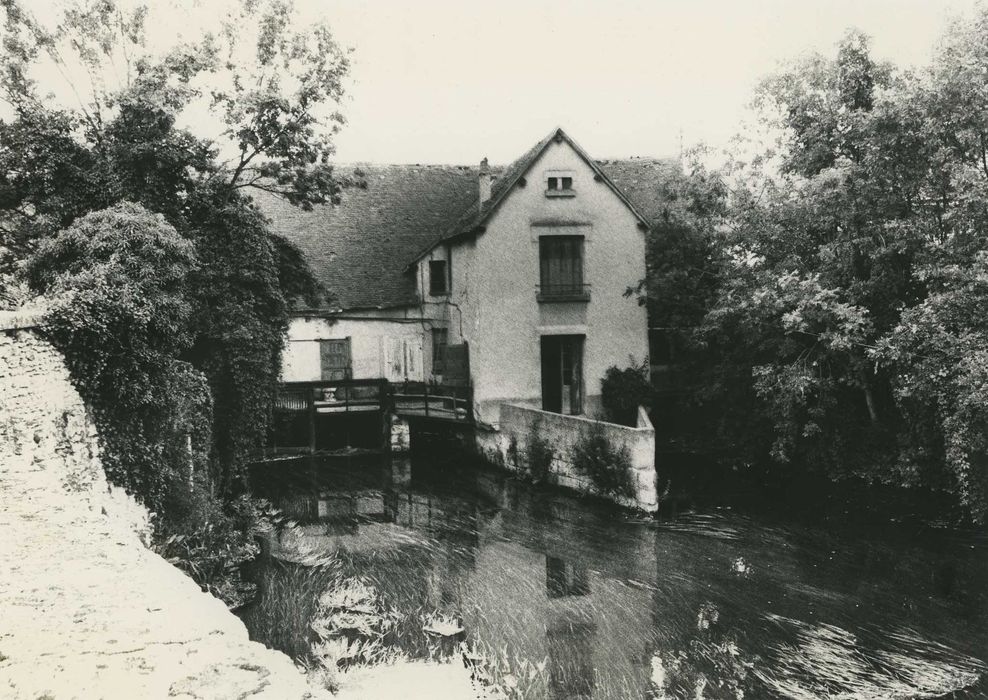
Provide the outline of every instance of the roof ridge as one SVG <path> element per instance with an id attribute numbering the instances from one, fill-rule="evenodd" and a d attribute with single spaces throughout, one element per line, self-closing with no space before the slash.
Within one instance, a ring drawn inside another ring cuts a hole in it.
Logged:
<path id="1" fill-rule="evenodd" d="M 342 162 L 338 161 L 331 164 L 335 167 L 361 167 L 384 168 L 437 168 L 467 170 L 468 169 L 479 169 L 479 164 L 471 165 L 465 164 L 443 163 L 381 163 L 365 161 L 352 161 Z M 490 168 L 502 168 L 506 167 L 504 164 L 490 164 Z"/>

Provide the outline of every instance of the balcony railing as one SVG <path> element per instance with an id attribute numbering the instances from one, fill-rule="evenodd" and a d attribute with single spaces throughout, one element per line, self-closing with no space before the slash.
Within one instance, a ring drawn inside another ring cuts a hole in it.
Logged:
<path id="1" fill-rule="evenodd" d="M 590 284 L 558 283 L 560 284 L 546 284 L 540 285 L 537 289 L 537 301 L 542 302 L 590 301 Z"/>

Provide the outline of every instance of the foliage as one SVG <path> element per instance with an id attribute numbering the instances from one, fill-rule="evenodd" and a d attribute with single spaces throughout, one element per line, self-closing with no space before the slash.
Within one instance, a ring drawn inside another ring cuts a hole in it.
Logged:
<path id="1" fill-rule="evenodd" d="M 105 347 L 120 346 L 112 361 L 124 365 L 157 362 L 155 372 L 174 375 L 168 397 L 205 380 L 213 409 L 205 437 L 212 485 L 225 495 L 245 488 L 245 460 L 265 437 L 289 306 L 296 297 L 314 306 L 323 294 L 294 245 L 272 234 L 246 194 L 252 188 L 273 191 L 301 207 L 335 200 L 343 183 L 334 179 L 327 161 L 341 116 L 327 109 L 338 102 L 349 62 L 322 23 L 301 22 L 287 1 L 233 2 L 218 24 L 183 44 L 155 47 L 147 30 L 157 8 L 131 7 L 123 0 L 70 3 L 46 25 L 17 0 L 2 0 L 4 53 L 1 59 L 0 89 L 13 109 L 13 119 L 0 123 L 0 275 L 16 273 L 33 253 L 89 212 L 131 201 L 164 218 L 194 257 L 179 289 L 143 287 L 148 303 L 181 307 L 182 320 L 165 315 L 158 324 L 171 323 L 148 352 L 123 335 Z M 111 474 L 155 507 L 160 501 L 160 484 L 138 483 L 133 474 L 151 474 L 155 453 L 150 450 L 127 467 L 111 467 Z M 48 251 L 32 265 L 30 280 L 34 291 L 50 295 L 63 262 Z M 205 139 L 179 126 L 204 108 L 221 117 L 222 131 Z M 183 420 L 184 413 L 156 395 L 161 405 L 156 422 L 166 426 Z M 119 430 L 136 450 L 145 437 L 121 410 Z M 93 358 L 82 347 L 70 361 L 78 373 L 105 371 L 103 367 L 84 368 Z M 121 305 L 133 303 L 111 278 L 101 293 L 108 299 L 119 293 Z M 61 323 L 67 327 L 72 310 L 66 302 Z M 138 391 L 138 381 L 121 391 Z M 111 314 L 108 300 L 99 313 Z"/>
<path id="2" fill-rule="evenodd" d="M 852 31 L 838 45 L 835 58 L 812 55 L 764 80 L 755 97 L 763 128 L 775 138 L 763 143 L 739 141 L 727 164 L 714 175 L 697 166 L 682 181 L 699 183 L 706 207 L 678 206 L 651 235 L 650 248 L 696 273 L 680 276 L 653 260 L 642 286 L 654 325 L 676 327 L 687 352 L 679 363 L 689 392 L 680 403 L 693 444 L 731 454 L 737 462 L 771 462 L 779 472 L 809 471 L 953 493 L 974 520 L 985 517 L 988 446 L 985 442 L 981 349 L 988 340 L 979 309 L 988 208 L 988 129 L 984 99 L 988 85 L 988 10 L 954 25 L 928 68 L 906 74 L 871 59 L 866 36 Z M 679 283 L 689 294 L 669 293 Z"/>
<path id="3" fill-rule="evenodd" d="M 153 8 L 123 0 L 71 1 L 39 21 L 20 0 L 0 0 L 0 91 L 13 116 L 0 123 L 0 283 L 25 279 L 33 292 L 50 298 L 47 333 L 64 354 L 75 382 L 92 410 L 99 430 L 106 473 L 156 512 L 158 548 L 206 588 L 233 604 L 248 592 L 236 575 L 240 564 L 254 554 L 259 512 L 246 493 L 246 461 L 267 433 L 289 305 L 296 299 L 317 306 L 323 293 L 294 245 L 272 234 L 247 195 L 253 188 L 273 192 L 302 207 L 336 201 L 344 182 L 334 178 L 328 159 L 342 117 L 332 109 L 340 99 L 349 61 L 323 23 L 301 22 L 289 0 L 231 0 L 216 27 L 189 20 L 185 28 L 204 27 L 186 42 L 156 47 L 153 39 L 169 35 Z M 203 113 L 219 115 L 219 133 L 192 133 L 215 120 L 201 119 Z"/>
<path id="4" fill-rule="evenodd" d="M 261 592 L 255 603 L 244 610 L 243 620 L 252 638 L 261 641 L 271 648 L 284 652 L 297 662 L 313 664 L 315 660 L 310 652 L 311 625 L 316 615 L 319 596 L 338 577 L 338 570 L 331 561 L 321 565 L 301 565 L 270 562 L 262 570 L 259 579 L 259 588 Z"/>
<path id="5" fill-rule="evenodd" d="M 581 435 L 572 448 L 572 461 L 576 470 L 590 477 L 596 488 L 605 495 L 633 498 L 635 494 L 633 471 L 630 454 L 626 446 L 616 447 L 608 439 L 605 427 L 594 421 L 586 430 L 581 431 Z"/>
<path id="6" fill-rule="evenodd" d="M 222 600 L 231 608 L 239 607 L 252 598 L 256 587 L 243 578 L 241 568 L 256 556 L 259 550 L 254 538 L 262 527 L 265 504 L 245 495 L 226 502 L 222 501 L 212 494 L 203 480 L 199 479 L 190 484 L 176 485 L 169 490 L 169 497 L 165 504 L 163 521 L 158 523 L 159 537 L 154 548 L 159 554 L 184 571 L 206 591 Z"/>
<path id="7" fill-rule="evenodd" d="M 873 355 L 898 371 L 893 380 L 895 395 L 910 430 L 902 455 L 903 469 L 910 470 L 915 480 L 922 479 L 944 489 L 956 492 L 962 505 L 975 513 L 988 513 L 988 344 L 988 323 L 982 311 L 988 299 L 988 251 L 980 251 L 969 264 L 946 266 L 930 271 L 931 295 L 920 304 L 904 312 L 901 323 L 887 336 Z M 936 467 L 944 461 L 950 470 L 948 475 L 939 474 Z"/>
<path id="8" fill-rule="evenodd" d="M 192 307 L 187 298 L 189 278 L 198 265 L 192 245 L 162 219 L 132 202 L 84 216 L 54 238 L 43 242 L 25 270 L 33 286 L 44 289 L 51 299 L 44 326 L 48 336 L 65 357 L 76 386 L 91 409 L 103 444 L 103 464 L 109 478 L 142 498 L 153 509 L 160 510 L 170 483 L 202 468 L 209 441 L 210 399 L 204 375 L 178 357 L 192 345 Z"/>
<path id="9" fill-rule="evenodd" d="M 517 435 L 513 432 L 510 434 L 509 443 L 506 452 L 506 462 L 517 468 L 519 461 L 519 444 Z"/>
<path id="10" fill-rule="evenodd" d="M 622 370 L 614 366 L 608 368 L 601 383 L 601 396 L 606 420 L 633 427 L 637 424 L 638 406 L 647 406 L 651 405 L 652 388 L 649 379 L 649 364 L 647 358 L 637 365 L 632 356 L 629 367 Z"/>
<path id="11" fill-rule="evenodd" d="M 541 418 L 535 418 L 532 423 L 526 443 L 526 461 L 533 481 L 537 483 L 545 482 L 551 472 L 551 467 L 555 454 L 551 445 L 544 435 Z"/>

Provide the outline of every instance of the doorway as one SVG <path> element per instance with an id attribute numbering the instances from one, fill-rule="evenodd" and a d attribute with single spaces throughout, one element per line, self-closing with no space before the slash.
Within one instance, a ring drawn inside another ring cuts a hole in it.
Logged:
<path id="1" fill-rule="evenodd" d="M 583 371 L 582 367 L 584 336 L 580 335 L 541 336 L 542 409 L 547 411 L 571 415 L 583 414 Z"/>

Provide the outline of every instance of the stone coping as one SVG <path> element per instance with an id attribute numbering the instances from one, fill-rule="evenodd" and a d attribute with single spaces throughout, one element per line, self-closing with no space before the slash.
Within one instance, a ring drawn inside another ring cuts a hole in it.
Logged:
<path id="1" fill-rule="evenodd" d="M 42 307 L 24 307 L 14 310 L 0 310 L 0 331 L 8 331 L 32 329 L 40 327 L 45 311 Z"/>
<path id="2" fill-rule="evenodd" d="M 654 433 L 654 428 L 643 406 L 638 406 L 637 419 L 637 425 L 633 427 L 583 415 L 575 415 L 556 413 L 519 402 L 505 402 L 501 405 L 542 415 L 554 420 L 559 419 L 570 421 L 601 424 L 606 426 L 608 430 L 629 431 L 634 434 Z"/>

